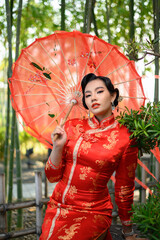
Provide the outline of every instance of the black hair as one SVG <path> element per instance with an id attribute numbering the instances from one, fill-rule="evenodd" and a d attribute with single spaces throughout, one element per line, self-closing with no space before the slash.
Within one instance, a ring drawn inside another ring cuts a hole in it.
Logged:
<path id="1" fill-rule="evenodd" d="M 82 100 L 83 105 L 87 110 L 88 108 L 85 102 L 85 95 L 84 93 L 86 85 L 90 82 L 94 80 L 98 79 L 102 80 L 105 84 L 107 88 L 110 93 L 111 94 L 116 93 L 116 97 L 113 103 L 115 107 L 116 106 L 118 105 L 119 91 L 116 87 L 115 89 L 111 81 L 108 77 L 100 76 L 96 76 L 96 75 L 92 73 L 88 73 L 90 74 L 85 75 L 82 80 L 81 83 L 82 91 L 83 95 Z"/>

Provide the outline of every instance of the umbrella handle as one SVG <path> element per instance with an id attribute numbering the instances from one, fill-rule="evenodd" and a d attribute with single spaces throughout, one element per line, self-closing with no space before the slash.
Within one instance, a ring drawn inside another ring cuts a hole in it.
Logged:
<path id="1" fill-rule="evenodd" d="M 76 99 L 74 102 L 74 99 L 71 103 L 70 107 L 67 112 L 61 124 L 60 125 L 62 128 L 65 123 L 73 107 L 77 102 Z M 54 141 L 56 141 L 58 137 L 58 135 L 57 133 L 54 137 Z"/>

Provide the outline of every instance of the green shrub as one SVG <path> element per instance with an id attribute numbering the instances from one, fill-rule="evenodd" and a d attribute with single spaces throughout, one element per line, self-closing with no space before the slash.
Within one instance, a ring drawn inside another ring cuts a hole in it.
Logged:
<path id="1" fill-rule="evenodd" d="M 148 103 L 146 107 L 142 106 L 139 110 L 129 110 L 127 107 L 125 112 L 121 112 L 119 116 L 117 116 L 117 119 L 121 125 L 125 125 L 129 130 L 132 134 L 131 134 L 130 138 L 136 138 L 137 145 L 139 149 L 149 153 L 151 149 L 153 149 L 156 145 L 156 143 L 159 147 L 160 143 L 160 102 L 156 103 L 158 104 L 152 103 L 154 104 Z"/>
<path id="2" fill-rule="evenodd" d="M 149 197 L 146 202 L 147 203 L 141 204 L 137 204 L 132 207 L 133 212 L 134 212 L 132 220 L 138 227 L 138 228 L 143 235 L 143 236 L 148 238 L 151 240 L 159 240 L 160 238 L 160 184 L 157 184 L 157 186 L 153 194 L 149 196 Z"/>

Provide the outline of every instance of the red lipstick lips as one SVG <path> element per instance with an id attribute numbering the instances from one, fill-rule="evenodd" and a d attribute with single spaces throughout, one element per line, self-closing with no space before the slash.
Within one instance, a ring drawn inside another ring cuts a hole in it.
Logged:
<path id="1" fill-rule="evenodd" d="M 99 107 L 101 105 L 97 103 L 93 103 L 95 104 L 92 104 L 92 108 L 95 109 Z"/>

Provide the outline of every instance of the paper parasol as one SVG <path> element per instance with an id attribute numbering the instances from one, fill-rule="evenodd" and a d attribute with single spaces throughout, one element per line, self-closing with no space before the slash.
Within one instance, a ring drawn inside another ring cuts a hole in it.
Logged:
<path id="1" fill-rule="evenodd" d="M 12 104 L 18 116 L 22 117 L 25 130 L 47 146 L 51 148 L 51 133 L 59 122 L 61 118 L 64 118 L 70 106 L 73 99 L 77 102 L 74 106 L 69 116 L 69 119 L 76 118 L 83 118 L 88 116 L 82 105 L 81 81 L 84 75 L 88 73 L 94 73 L 98 75 L 109 77 L 114 85 L 119 89 L 121 98 L 119 105 L 121 111 L 126 106 L 130 109 L 137 109 L 146 102 L 140 77 L 135 68 L 134 62 L 129 60 L 119 49 L 117 46 L 108 43 L 94 36 L 76 31 L 70 32 L 58 31 L 51 35 L 43 38 L 37 39 L 30 45 L 22 51 L 19 57 L 13 66 L 13 74 L 9 82 L 11 93 L 11 98 Z"/>

